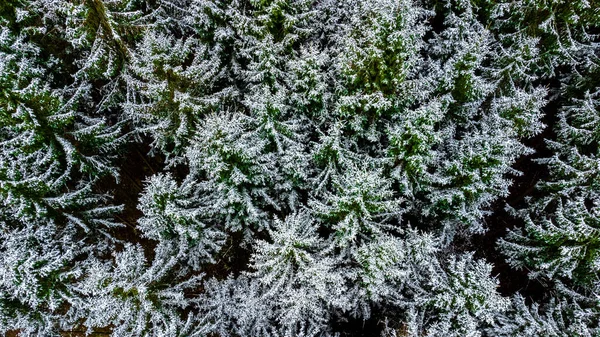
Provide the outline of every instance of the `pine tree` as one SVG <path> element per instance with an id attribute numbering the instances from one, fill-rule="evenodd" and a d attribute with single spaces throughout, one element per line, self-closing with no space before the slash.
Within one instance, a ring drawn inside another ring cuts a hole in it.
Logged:
<path id="1" fill-rule="evenodd" d="M 553 292 L 560 294 L 561 298 L 548 304 L 547 313 L 544 318 L 540 318 L 535 307 L 532 319 L 525 323 L 533 331 L 545 329 L 549 335 L 592 335 L 597 332 L 598 322 L 588 318 L 597 316 L 599 311 L 597 297 L 600 287 L 598 279 L 598 220 L 597 207 L 599 194 L 596 181 L 599 173 L 597 160 L 598 150 L 597 127 L 598 111 L 597 76 L 599 68 L 597 38 L 590 27 L 597 25 L 598 14 L 586 9 L 590 4 L 586 2 L 565 3 L 559 1 L 550 3 L 534 2 L 521 2 L 512 4 L 522 12 L 520 16 L 510 15 L 506 10 L 511 7 L 507 4 L 499 4 L 497 15 L 507 17 L 514 21 L 524 34 L 539 39 L 541 58 L 535 70 L 540 76 L 553 77 L 560 80 L 559 96 L 554 98 L 558 108 L 557 121 L 553 126 L 554 136 L 545 142 L 552 156 L 536 160 L 547 168 L 550 175 L 538 183 L 537 188 L 540 193 L 527 201 L 527 207 L 511 211 L 526 222 L 524 227 L 510 230 L 506 237 L 499 241 L 499 247 L 505 254 L 509 263 L 516 268 L 527 268 L 530 277 L 549 281 Z M 557 311 L 563 309 L 565 317 L 558 316 Z M 510 329 L 520 328 L 509 324 Z M 509 29 L 501 26 L 501 31 Z"/>
<path id="2" fill-rule="evenodd" d="M 448 261 L 447 269 L 439 278 L 433 277 L 431 283 L 433 295 L 428 304 L 437 317 L 437 321 L 428 326 L 427 331 L 428 335 L 469 336 L 480 336 L 480 326 L 492 324 L 496 314 L 507 310 L 510 302 L 497 293 L 498 281 L 494 278 L 490 277 L 492 266 L 481 260 L 474 260 L 472 253 L 458 257 L 451 257 Z"/>
<path id="3" fill-rule="evenodd" d="M 595 26 L 597 27 L 600 22 L 600 16 L 593 9 L 598 4 L 593 1 L 549 1 L 524 0 L 511 2 L 499 2 L 491 7 L 490 14 L 496 25 L 495 30 L 508 35 L 518 35 L 524 33 L 530 37 L 538 39 L 542 49 L 540 55 L 537 59 L 536 64 L 531 67 L 534 72 L 545 77 L 551 77 L 557 74 L 557 68 L 564 65 L 577 66 L 581 61 L 581 56 L 588 57 L 593 54 L 592 42 L 596 37 L 589 28 Z"/>
<path id="4" fill-rule="evenodd" d="M 202 323 L 208 333 L 214 333 L 220 336 L 277 336 L 277 327 L 273 326 L 274 309 L 269 302 L 264 300 L 263 291 L 258 280 L 253 280 L 243 275 L 237 278 L 230 278 L 220 281 L 213 278 L 208 280 L 204 283 L 205 292 L 199 299 L 199 310 L 204 314 Z"/>
<path id="5" fill-rule="evenodd" d="M 246 85 L 241 103 L 245 108 L 251 120 L 253 132 L 267 143 L 264 152 L 277 158 L 275 162 L 277 175 L 273 177 L 274 188 L 283 203 L 290 209 L 295 209 L 298 205 L 299 194 L 305 186 L 307 178 L 307 158 L 305 149 L 310 122 L 304 115 L 296 113 L 292 108 L 293 84 L 289 83 L 290 68 L 297 67 L 297 63 L 301 63 L 296 50 L 312 37 L 313 30 L 311 25 L 315 11 L 312 7 L 314 2 L 304 0 L 298 1 L 277 0 L 273 1 L 251 1 L 253 11 L 248 16 L 245 26 L 238 27 L 242 38 L 239 42 L 240 61 L 244 65 L 240 73 L 241 79 Z"/>
<path id="6" fill-rule="evenodd" d="M 307 117 L 320 124 L 325 120 L 329 120 L 329 110 L 333 102 L 334 95 L 331 91 L 331 86 L 330 82 L 334 76 L 332 68 L 332 61 L 328 52 L 320 47 L 320 41 L 309 40 L 306 44 L 301 45 L 296 57 L 289 59 L 286 66 L 287 71 L 284 80 L 288 89 L 288 93 L 287 102 L 289 111 L 293 111 Z M 316 19 L 310 22 L 316 25 Z"/>
<path id="7" fill-rule="evenodd" d="M 398 315 L 392 320 L 388 320 L 383 333 L 391 336 L 398 335 L 405 336 L 483 336 L 484 330 L 501 321 L 498 317 L 510 308 L 510 301 L 497 293 L 498 280 L 490 275 L 492 266 L 484 261 L 473 258 L 473 254 L 453 255 L 448 256 L 441 248 L 440 241 L 427 234 L 420 233 L 410 230 L 402 240 L 387 238 L 361 251 L 359 260 L 364 271 L 359 273 L 360 287 L 367 291 L 372 306 L 381 306 L 389 310 L 386 315 Z M 349 297 L 355 300 L 361 296 L 354 293 Z M 362 257 L 363 252 L 369 254 L 366 259 Z"/>
<path id="8" fill-rule="evenodd" d="M 547 140 L 547 145 L 553 153 L 551 157 L 538 160 L 539 163 L 546 165 L 549 171 L 549 177 L 538 185 L 538 189 L 545 194 L 530 200 L 528 208 L 519 210 L 515 213 L 527 222 L 524 228 L 510 231 L 505 240 L 501 240 L 499 244 L 513 266 L 530 268 L 532 277 L 541 276 L 571 280 L 584 287 L 598 287 L 599 236 L 600 230 L 597 208 L 600 196 L 597 181 L 600 171 L 598 164 L 598 137 L 597 122 L 599 115 L 597 92 L 589 91 L 597 82 L 598 65 L 580 73 L 581 81 L 576 85 L 565 84 L 564 88 L 567 101 L 560 111 L 555 129 L 557 139 Z"/>
<path id="9" fill-rule="evenodd" d="M 310 153 L 311 157 L 311 163 L 314 171 L 311 177 L 311 194 L 316 197 L 328 192 L 335 191 L 335 182 L 341 180 L 345 172 L 358 165 L 363 159 L 369 161 L 365 157 L 358 153 L 354 152 L 356 143 L 353 140 L 343 136 L 342 123 L 338 122 L 331 125 L 323 132 L 319 132 L 319 137 L 318 141 L 312 143 Z"/>
<path id="10" fill-rule="evenodd" d="M 472 254 L 467 254 L 460 256 L 449 256 L 446 267 L 441 266 L 441 261 L 436 260 L 435 256 L 431 256 L 425 261 L 421 261 L 421 275 L 417 278 L 419 287 L 412 286 L 413 292 L 407 292 L 401 303 L 402 320 L 389 323 L 383 332 L 390 336 L 415 336 L 483 336 L 485 329 L 500 321 L 497 317 L 503 314 L 509 307 L 510 301 L 497 293 L 497 280 L 490 276 L 491 265 L 481 260 L 474 260 Z"/>
<path id="11" fill-rule="evenodd" d="M 586 283 L 597 278 L 597 266 L 599 262 L 598 237 L 598 219 L 594 212 L 590 213 L 585 205 L 585 200 L 580 198 L 573 200 L 555 200 L 556 208 L 550 216 L 542 216 L 538 218 L 527 217 L 524 230 L 517 229 L 508 233 L 507 237 L 499 242 L 500 247 L 508 257 L 508 261 L 515 267 L 521 268 L 526 267 L 531 268 L 530 277 L 544 276 L 551 278 L 559 276 L 577 280 Z"/>
<path id="12" fill-rule="evenodd" d="M 403 118 L 392 124 L 386 131 L 389 142 L 387 149 L 387 157 L 392 162 L 391 176 L 399 183 L 401 194 L 413 200 L 421 193 L 428 190 L 428 186 L 432 183 L 433 178 L 429 173 L 429 168 L 435 164 L 439 156 L 435 148 L 451 135 L 452 129 L 438 129 L 445 113 L 444 105 L 439 101 L 435 100 L 417 109 L 406 111 Z"/>
<path id="13" fill-rule="evenodd" d="M 159 7 L 146 17 L 146 26 L 143 32 L 143 36 L 137 46 L 131 51 L 133 56 L 126 74 L 127 94 L 125 102 L 121 104 L 127 117 L 133 121 L 136 133 L 148 135 L 153 138 L 152 152 L 159 152 L 165 155 L 170 163 L 180 162 L 202 117 L 231 103 L 238 94 L 230 74 L 230 68 L 225 51 L 231 48 L 231 28 L 217 24 L 227 16 L 219 5 L 210 2 L 198 1 L 161 1 Z"/>
<path id="14" fill-rule="evenodd" d="M 431 235 L 412 230 L 408 230 L 401 238 L 390 235 L 381 235 L 372 241 L 361 246 L 356 253 L 349 267 L 346 267 L 346 277 L 350 290 L 347 297 L 351 304 L 350 311 L 351 315 L 365 319 L 370 319 L 373 309 L 380 308 L 391 308 L 403 311 L 413 309 L 415 304 L 423 302 L 425 293 L 423 288 L 428 279 L 432 261 L 436 260 L 435 254 L 439 248 L 437 240 Z"/>

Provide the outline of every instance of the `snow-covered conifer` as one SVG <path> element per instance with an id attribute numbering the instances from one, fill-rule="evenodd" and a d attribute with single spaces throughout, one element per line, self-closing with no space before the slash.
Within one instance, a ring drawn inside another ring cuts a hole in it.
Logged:
<path id="1" fill-rule="evenodd" d="M 186 155 L 193 176 L 199 179 L 198 186 L 203 193 L 204 203 L 207 207 L 208 215 L 216 217 L 219 221 L 223 221 L 226 228 L 236 231 L 246 228 L 252 228 L 261 229 L 268 228 L 270 219 L 267 207 L 278 210 L 283 206 L 277 202 L 277 196 L 272 193 L 273 182 L 277 181 L 275 165 L 275 154 L 263 151 L 268 142 L 255 134 L 250 128 L 249 118 L 239 113 L 223 113 L 208 115 L 202 122 L 197 133 L 190 146 Z"/>
<path id="2" fill-rule="evenodd" d="M 424 46 L 423 37 L 426 32 L 425 20 L 426 12 L 412 1 L 398 1 L 378 0 L 365 2 L 351 2 L 349 21 L 346 25 L 339 53 L 335 62 L 342 79 L 337 89 L 339 97 L 336 106 L 336 115 L 340 116 L 356 134 L 373 142 L 377 141 L 380 136 L 383 121 L 391 115 L 399 113 L 423 96 L 417 83 L 423 83 L 418 74 L 424 63 L 421 53 Z"/>
<path id="3" fill-rule="evenodd" d="M 344 284 L 343 279 L 337 270 L 335 260 L 322 254 L 325 244 L 316 231 L 316 224 L 308 212 L 289 215 L 284 221 L 275 221 L 274 228 L 269 231 L 272 244 L 261 240 L 255 245 L 256 250 L 251 259 L 249 276 L 258 280 L 262 287 L 264 300 L 268 301 L 273 308 L 278 327 L 289 329 L 293 331 L 299 327 L 309 330 L 328 330 L 329 317 L 334 309 L 344 307 Z"/>
<path id="4" fill-rule="evenodd" d="M 524 33 L 530 37 L 540 39 L 539 44 L 542 51 L 535 64 L 531 66 L 532 72 L 547 77 L 556 75 L 557 67 L 564 65 L 577 66 L 581 61 L 581 57 L 587 58 L 593 54 L 593 42 L 597 37 L 589 28 L 600 24 L 600 15 L 593 9 L 594 3 L 587 1 L 566 1 L 560 0 L 550 1 L 528 0 L 520 0 L 518 1 L 500 1 L 492 6 L 491 15 L 496 30 L 503 34 L 511 35 Z"/>
<path id="5" fill-rule="evenodd" d="M 160 7 L 147 17 L 148 24 L 139 43 L 132 50 L 132 58 L 125 78 L 127 85 L 127 94 L 122 106 L 127 117 L 132 120 L 136 127 L 136 132 L 148 135 L 153 138 L 152 150 L 158 150 L 172 162 L 180 161 L 202 117 L 217 109 L 227 106 L 237 94 L 229 73 L 231 64 L 227 64 L 225 50 L 230 48 L 230 39 L 231 29 L 215 23 L 223 18 L 224 14 L 217 4 L 201 1 L 160 1 Z"/>
<path id="6" fill-rule="evenodd" d="M 62 320 L 58 315 L 70 303 L 73 284 L 81 275 L 90 256 L 105 253 L 113 241 L 110 231 L 120 225 L 112 218 L 121 208 L 110 205 L 110 197 L 94 189 L 99 178 L 111 175 L 117 178 L 117 172 L 112 163 L 119 140 L 119 126 L 110 126 L 104 118 L 88 114 L 86 109 L 91 87 L 85 85 L 75 89 L 64 84 L 56 67 L 60 56 L 54 48 L 39 39 L 40 30 L 47 29 L 34 7 L 9 6 L 1 19 L 0 38 L 0 171 L 0 274 L 0 291 L 4 294 L 2 306 L 14 321 L 2 326 L 17 327 L 18 321 L 38 321 L 30 326 L 22 326 L 27 331 L 36 326 L 30 333 L 43 333 L 57 327 Z"/>
<path id="7" fill-rule="evenodd" d="M 529 306 L 525 303 L 525 299 L 518 293 L 512 300 L 512 306 L 508 311 L 500 315 L 493 327 L 486 329 L 488 336 L 520 336 L 529 337 L 538 336 L 551 337 L 584 336 L 593 336 L 598 334 L 600 329 L 597 313 L 588 309 L 581 308 L 577 303 L 572 303 L 564 299 L 552 299 L 541 307 L 536 302 Z"/>
<path id="8" fill-rule="evenodd" d="M 126 245 L 122 251 L 114 254 L 114 263 L 97 261 L 90 265 L 84 278 L 78 285 L 76 289 L 78 296 L 66 315 L 70 315 L 89 329 L 111 325 L 113 336 L 185 336 L 194 335 L 192 325 L 196 318 L 193 313 L 184 314 L 185 310 L 193 306 L 193 300 L 186 295 L 186 291 L 192 291 L 199 287 L 201 275 L 192 276 L 178 273 L 175 269 L 177 258 L 160 252 L 160 245 L 155 253 L 157 257 L 148 265 L 141 246 Z"/>
<path id="9" fill-rule="evenodd" d="M 205 223 L 210 219 L 203 219 L 204 214 L 199 198 L 194 195 L 194 185 L 187 181 L 180 185 L 168 174 L 159 174 L 149 178 L 144 193 L 140 196 L 138 208 L 145 214 L 138 221 L 140 229 L 145 237 L 158 241 L 160 245 L 164 245 L 175 250 L 168 253 L 173 255 L 196 270 L 200 269 L 203 263 L 214 262 L 214 255 L 218 252 L 226 237 L 224 233 L 218 228 Z"/>
<path id="10" fill-rule="evenodd" d="M 425 216 L 424 221 L 436 223 L 443 231 L 444 239 L 450 242 L 457 231 L 485 232 L 482 221 L 492 202 L 507 194 L 511 181 L 507 174 L 520 174 L 510 167 L 518 157 L 532 152 L 521 143 L 522 135 L 538 133 L 540 115 L 538 111 L 531 112 L 532 116 L 524 116 L 515 110 L 511 114 L 507 111 L 516 108 L 501 102 L 513 102 L 513 97 L 522 92 L 502 90 L 500 76 L 489 64 L 494 56 L 494 37 L 478 19 L 473 5 L 467 1 L 452 1 L 439 6 L 437 15 L 444 19 L 441 32 L 433 32 L 433 38 L 427 44 L 431 59 L 429 69 L 431 96 L 438 96 L 414 112 L 401 115 L 391 124 L 390 133 L 392 147 L 388 150 L 396 167 L 394 173 L 405 187 L 407 175 L 421 175 L 407 178 L 417 180 L 409 185 L 414 191 L 403 192 L 414 197 L 414 210 Z M 417 143 L 418 158 L 411 158 L 412 154 L 398 149 L 397 141 L 404 138 Z M 525 97 L 519 109 L 539 109 L 544 101 Z M 407 165 L 407 161 L 419 160 L 417 169 Z M 416 128 L 406 129 L 403 125 L 408 123 Z M 419 131 L 417 140 L 411 133 Z M 423 124 L 423 129 L 419 130 L 418 124 Z"/>
<path id="11" fill-rule="evenodd" d="M 351 166 L 333 181 L 334 191 L 325 193 L 321 200 L 315 199 L 311 201 L 311 206 L 317 216 L 332 229 L 331 240 L 332 245 L 339 248 L 344 254 L 351 253 L 364 242 L 371 240 L 385 232 L 390 226 L 390 219 L 398 219 L 402 211 L 401 202 L 391 188 L 391 180 L 382 175 L 382 170 L 362 167 Z"/>
<path id="12" fill-rule="evenodd" d="M 199 308 L 203 315 L 202 324 L 207 332 L 217 334 L 221 336 L 277 336 L 277 329 L 274 325 L 274 308 L 263 296 L 263 289 L 258 280 L 253 280 L 243 275 L 237 278 L 228 278 L 224 280 L 209 279 L 204 284 L 205 291 L 199 299 Z"/>
<path id="13" fill-rule="evenodd" d="M 432 315 L 438 318 L 430 323 L 426 329 L 428 336 L 444 335 L 449 336 L 481 336 L 480 328 L 493 323 L 497 314 L 506 311 L 509 307 L 510 301 L 497 293 L 498 280 L 490 276 L 492 266 L 484 261 L 474 259 L 471 253 L 460 256 L 452 256 L 448 261 L 443 273 L 432 275 L 431 284 L 432 296 L 428 302 Z"/>

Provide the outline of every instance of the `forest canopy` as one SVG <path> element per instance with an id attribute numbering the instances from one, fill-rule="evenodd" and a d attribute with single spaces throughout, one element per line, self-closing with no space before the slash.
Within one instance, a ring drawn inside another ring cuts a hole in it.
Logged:
<path id="1" fill-rule="evenodd" d="M 600 336 L 600 2 L 593 0 L 0 0 L 0 334 L 24 336 L 81 336 L 93 334 L 118 337 L 283 336 L 461 336 Z"/>

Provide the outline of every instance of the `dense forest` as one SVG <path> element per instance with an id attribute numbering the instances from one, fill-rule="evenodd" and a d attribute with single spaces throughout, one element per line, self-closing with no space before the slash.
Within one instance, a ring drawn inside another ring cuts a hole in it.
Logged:
<path id="1" fill-rule="evenodd" d="M 461 336 L 600 336 L 600 1 L 590 0 L 0 0 L 0 333 L 9 336 L 227 337 L 232 336 Z"/>

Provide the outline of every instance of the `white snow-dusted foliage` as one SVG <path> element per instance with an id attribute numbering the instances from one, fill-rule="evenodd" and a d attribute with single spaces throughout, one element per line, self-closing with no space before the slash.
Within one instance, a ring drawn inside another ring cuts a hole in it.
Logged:
<path id="1" fill-rule="evenodd" d="M 178 337 L 222 336 L 599 336 L 600 321 L 600 1 L 591 0 L 0 0 L 0 334 L 27 336 L 89 335 Z"/>

